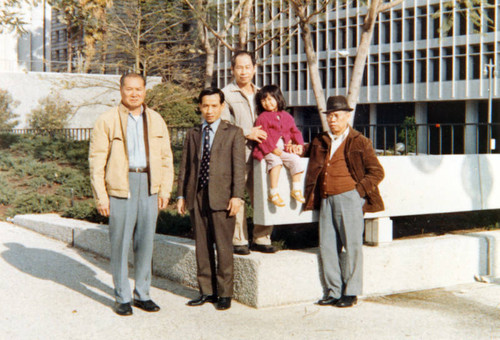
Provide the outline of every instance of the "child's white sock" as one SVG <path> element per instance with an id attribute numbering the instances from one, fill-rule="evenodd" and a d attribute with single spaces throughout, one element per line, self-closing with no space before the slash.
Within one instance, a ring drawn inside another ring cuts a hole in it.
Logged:
<path id="1" fill-rule="evenodd" d="M 272 196 L 276 194 L 278 194 L 278 188 L 270 188 L 270 195 Z"/>
<path id="2" fill-rule="evenodd" d="M 292 185 L 292 189 L 293 191 L 298 190 L 302 190 L 302 187 L 300 182 L 293 182 Z"/>

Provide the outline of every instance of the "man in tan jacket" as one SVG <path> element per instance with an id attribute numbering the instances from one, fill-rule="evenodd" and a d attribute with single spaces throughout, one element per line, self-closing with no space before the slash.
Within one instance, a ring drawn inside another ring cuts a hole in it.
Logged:
<path id="1" fill-rule="evenodd" d="M 257 68 L 254 55 L 247 51 L 242 50 L 234 53 L 231 59 L 231 68 L 234 78 L 234 82 L 230 83 L 222 90 L 225 96 L 226 106 L 222 113 L 221 118 L 241 128 L 246 139 L 245 157 L 246 163 L 246 171 L 245 175 L 246 189 L 253 204 L 253 159 L 251 156 L 251 152 L 255 143 L 260 143 L 267 138 L 267 133 L 258 126 L 254 128 L 254 123 L 256 119 L 255 106 L 255 95 L 258 89 L 252 82 Z M 236 224 L 233 240 L 234 254 L 247 255 L 250 253 L 245 209 L 241 209 L 236 216 Z M 252 250 L 268 253 L 273 253 L 277 250 L 271 244 L 271 234 L 274 226 L 254 225 Z"/>
<path id="2" fill-rule="evenodd" d="M 145 106 L 146 82 L 142 75 L 131 73 L 123 76 L 120 80 L 121 104 L 101 115 L 96 121 L 91 138 L 89 154 L 89 160 L 91 183 L 98 211 L 102 216 L 109 216 L 109 231 L 111 247 L 111 269 L 115 290 L 115 312 L 120 315 L 132 315 L 132 299 L 128 276 L 128 250 L 133 239 L 135 275 L 134 306 L 152 313 L 161 309 L 150 299 L 151 267 L 153 245 L 158 209 L 166 209 L 169 200 L 174 176 L 172 154 L 167 127 L 162 117 L 156 112 Z"/>

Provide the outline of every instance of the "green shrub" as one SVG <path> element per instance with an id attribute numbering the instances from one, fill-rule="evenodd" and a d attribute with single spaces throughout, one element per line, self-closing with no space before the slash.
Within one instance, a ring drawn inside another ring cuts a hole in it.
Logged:
<path id="1" fill-rule="evenodd" d="M 11 133 L 0 133 L 0 149 L 5 149 L 9 148 L 12 144 L 14 144 L 18 142 L 20 138 L 20 135 L 16 135 Z"/>
<path id="2" fill-rule="evenodd" d="M 192 237 L 191 226 L 191 222 L 189 216 L 186 215 L 184 216 L 179 215 L 176 211 L 172 210 L 167 210 L 163 211 L 160 211 L 158 216 L 156 233 L 176 236 L 187 237 Z"/>
<path id="3" fill-rule="evenodd" d="M 0 89 L 0 130 L 5 129 L 9 130 L 15 127 L 19 122 L 14 119 L 18 116 L 13 112 L 13 108 L 17 106 L 20 102 L 14 101 L 12 97 L 8 91 Z"/>
<path id="4" fill-rule="evenodd" d="M 151 89 L 147 91 L 146 101 L 147 105 L 161 114 L 169 126 L 185 126 L 190 127 L 201 122 L 200 116 L 197 112 L 197 106 L 196 99 L 199 91 L 184 88 L 178 85 L 170 83 L 162 83 L 155 86 Z"/>
<path id="5" fill-rule="evenodd" d="M 8 171 L 12 169 L 17 162 L 15 158 L 9 153 L 0 151 L 0 170 L 3 170 Z"/>
<path id="6" fill-rule="evenodd" d="M 0 173 L 0 204 L 6 205 L 14 198 L 16 194 L 11 185 L 8 181 L 5 175 Z"/>
<path id="7" fill-rule="evenodd" d="M 72 114 L 72 109 L 68 102 L 63 99 L 59 94 L 52 94 L 39 100 L 39 106 L 31 111 L 31 113 L 28 117 L 28 123 L 31 128 L 36 129 L 46 129 L 51 130 L 64 128 L 69 118 Z"/>
<path id="8" fill-rule="evenodd" d="M 88 200 L 76 202 L 70 207 L 65 210 L 62 215 L 64 217 L 79 219 L 89 221 L 95 223 L 108 223 L 108 218 L 102 216 L 98 214 L 97 210 L 95 207 L 94 201 L 92 200 Z"/>
<path id="9" fill-rule="evenodd" d="M 13 207 L 8 210 L 8 214 L 12 216 L 19 214 L 41 213 L 58 212 L 65 208 L 69 204 L 68 199 L 57 195 L 43 195 L 36 192 L 31 191 L 25 193 L 17 194 L 11 203 L 10 203 Z"/>
<path id="10" fill-rule="evenodd" d="M 72 169 L 64 169 L 61 182 L 62 186 L 58 189 L 58 193 L 70 197 L 73 195 L 77 197 L 92 197 L 92 192 L 89 174 L 85 174 L 80 171 L 76 171 Z M 71 191 L 73 188 L 73 194 Z"/>

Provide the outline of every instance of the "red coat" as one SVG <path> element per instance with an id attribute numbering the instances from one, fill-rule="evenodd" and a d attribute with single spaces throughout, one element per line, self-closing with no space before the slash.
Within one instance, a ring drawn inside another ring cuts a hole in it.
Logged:
<path id="1" fill-rule="evenodd" d="M 263 159 L 265 155 L 269 154 L 274 150 L 279 139 L 282 138 L 286 145 L 290 140 L 295 144 L 303 145 L 304 143 L 302 135 L 295 124 L 294 118 L 289 113 L 284 111 L 278 112 L 267 112 L 267 111 L 260 114 L 255 122 L 255 126 L 262 126 L 262 129 L 268 134 L 267 139 L 261 143 L 256 145 L 253 150 L 252 156 L 259 161 Z"/>

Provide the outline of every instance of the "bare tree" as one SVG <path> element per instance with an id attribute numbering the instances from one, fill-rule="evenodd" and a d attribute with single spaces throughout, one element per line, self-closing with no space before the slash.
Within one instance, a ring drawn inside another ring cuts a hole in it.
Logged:
<path id="1" fill-rule="evenodd" d="M 0 34 L 2 33 L 15 31 L 20 34 L 25 32 L 24 26 L 28 23 L 26 20 L 24 11 L 22 10 L 23 6 L 29 6 L 33 7 L 37 6 L 40 2 L 40 0 L 5 0 L 0 2 Z"/>
<path id="2" fill-rule="evenodd" d="M 323 130 L 327 130 L 328 126 L 325 115 L 321 114 L 322 111 L 326 110 L 326 102 L 324 90 L 322 84 L 318 66 L 318 61 L 312 39 L 311 22 L 319 13 L 323 13 L 330 2 L 329 0 L 323 1 L 316 6 L 315 7 L 316 2 L 311 0 L 289 0 L 295 14 L 298 20 L 300 28 L 300 34 L 303 41 L 304 45 L 311 84 L 316 101 Z"/>
<path id="3" fill-rule="evenodd" d="M 262 18 L 256 18 L 253 12 L 254 0 L 244 0 L 237 3 L 234 8 L 232 2 L 227 3 L 227 8 L 221 8 L 217 12 L 217 5 L 211 1 L 205 0 L 196 0 L 193 4 L 192 0 L 183 0 L 192 12 L 197 20 L 197 26 L 199 41 L 206 56 L 205 71 L 205 86 L 212 84 L 216 47 L 223 46 L 232 52 L 248 48 L 248 41 L 261 41 L 261 43 L 255 46 L 254 51 L 255 53 L 281 36 L 289 36 L 290 32 L 294 32 L 298 23 L 293 23 L 285 27 L 274 28 L 272 24 L 278 21 L 280 17 L 287 15 L 289 13 L 288 2 L 282 1 L 283 7 L 275 13 L 271 13 L 271 7 L 281 2 L 266 1 L 264 8 L 267 12 L 262 14 L 270 16 L 268 22 L 260 27 L 257 27 L 257 22 Z M 283 39 L 274 50 L 271 54 L 280 49 L 282 45 L 287 43 L 289 39 Z M 236 37 L 230 35 L 230 30 L 235 27 L 237 31 Z"/>
<path id="4" fill-rule="evenodd" d="M 355 109 L 357 105 L 358 100 L 367 58 L 369 53 L 369 48 L 372 40 L 374 28 L 377 18 L 380 13 L 388 10 L 402 3 L 405 0 L 394 0 L 389 2 L 385 2 L 381 0 L 372 0 L 368 6 L 368 11 L 365 17 L 362 29 L 361 38 L 358 46 L 350 81 L 347 99 L 350 106 Z M 351 114 L 351 126 L 353 123 L 355 114 Z"/>
<path id="5" fill-rule="evenodd" d="M 167 80 L 173 80 L 179 82 L 189 81 L 194 79 L 191 72 L 197 68 L 190 64 L 193 58 L 192 52 L 192 36 L 187 24 L 188 17 L 180 2 L 161 0 L 153 1 L 127 0 L 114 3 L 113 7 L 109 10 L 108 23 L 108 36 L 109 52 L 113 54 L 126 65 L 133 63 L 133 70 L 146 75 L 152 72 L 159 73 Z"/>

